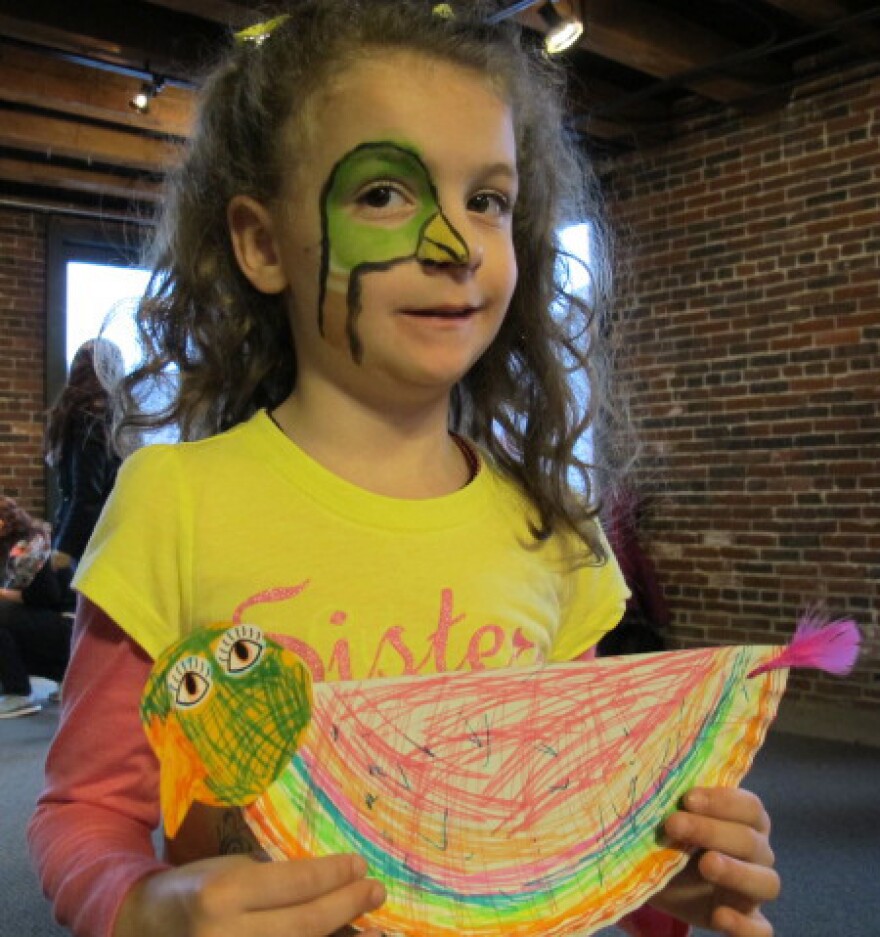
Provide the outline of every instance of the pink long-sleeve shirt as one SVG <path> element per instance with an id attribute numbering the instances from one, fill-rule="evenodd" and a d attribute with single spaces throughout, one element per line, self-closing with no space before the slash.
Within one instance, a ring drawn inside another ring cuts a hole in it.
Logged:
<path id="1" fill-rule="evenodd" d="M 81 598 L 75 627 L 71 661 L 65 677 L 59 728 L 47 758 L 45 787 L 27 831 L 31 854 L 58 921 L 79 937 L 111 937 L 121 904 L 132 887 L 145 877 L 170 867 L 156 856 L 151 834 L 159 825 L 159 766 L 141 726 L 138 705 L 152 665 L 150 658 L 99 607 Z M 646 906 L 619 923 L 630 937 L 687 937 L 689 927 Z"/>
<path id="2" fill-rule="evenodd" d="M 144 877 L 168 866 L 157 858 L 151 835 L 159 823 L 158 788 L 159 767 L 140 724 L 139 703 L 152 663 L 145 653 L 95 605 L 81 598 L 74 633 L 71 661 L 65 677 L 59 728 L 47 757 L 45 786 L 27 832 L 31 854 L 58 921 L 79 937 L 110 937 L 122 900 L 131 888 Z"/>

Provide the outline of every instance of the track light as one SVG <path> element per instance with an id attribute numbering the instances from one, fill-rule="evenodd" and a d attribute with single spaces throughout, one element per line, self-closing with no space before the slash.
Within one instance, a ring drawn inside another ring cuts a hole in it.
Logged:
<path id="1" fill-rule="evenodd" d="M 544 41 L 546 51 L 550 54 L 557 54 L 570 48 L 578 41 L 583 32 L 583 24 L 579 19 L 570 13 L 560 14 L 557 5 L 558 0 L 547 0 L 538 11 L 548 28 Z"/>
<path id="2" fill-rule="evenodd" d="M 141 114 L 148 114 L 152 100 L 163 88 L 164 82 L 162 78 L 153 77 L 152 79 L 143 83 L 141 90 L 132 97 L 129 102 L 129 106 Z"/>

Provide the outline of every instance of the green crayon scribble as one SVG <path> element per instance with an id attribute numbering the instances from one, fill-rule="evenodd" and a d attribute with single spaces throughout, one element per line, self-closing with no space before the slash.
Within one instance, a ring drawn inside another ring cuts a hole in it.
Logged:
<path id="1" fill-rule="evenodd" d="M 195 631 L 167 650 L 154 665 L 141 705 L 141 717 L 146 726 L 156 721 L 163 731 L 174 719 L 205 770 L 207 786 L 218 802 L 232 806 L 249 803 L 273 781 L 289 759 L 311 717 L 311 681 L 305 666 L 252 626 L 235 626 L 224 623 L 211 625 Z M 251 634 L 257 634 L 264 646 L 252 665 L 235 672 L 223 665 L 222 643 L 226 638 L 230 652 Z M 180 703 L 184 684 L 196 688 L 194 704 Z"/>

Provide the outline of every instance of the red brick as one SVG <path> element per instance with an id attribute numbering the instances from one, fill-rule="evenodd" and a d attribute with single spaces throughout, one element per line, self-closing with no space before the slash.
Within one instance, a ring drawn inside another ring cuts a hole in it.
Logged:
<path id="1" fill-rule="evenodd" d="M 45 371 L 45 320 L 44 297 L 45 217 L 36 213 L 0 208 L 0 333 L 3 337 L 0 364 L 0 491 L 18 499 L 27 510 L 43 515 L 45 510 L 42 456 L 43 414 L 46 407 L 44 393 Z"/>

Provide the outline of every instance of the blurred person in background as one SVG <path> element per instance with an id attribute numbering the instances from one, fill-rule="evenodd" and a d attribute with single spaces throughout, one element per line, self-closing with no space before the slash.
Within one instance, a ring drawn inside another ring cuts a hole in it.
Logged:
<path id="1" fill-rule="evenodd" d="M 31 674 L 60 682 L 68 663 L 75 598 L 70 588 L 72 569 L 53 570 L 51 560 L 51 546 L 49 525 L 32 517 L 11 498 L 0 496 L 0 551 L 5 567 L 0 588 L 0 682 L 3 692 L 0 696 L 0 718 L 12 718 L 39 712 L 41 705 L 32 692 Z"/>
<path id="2" fill-rule="evenodd" d="M 60 502 L 53 521 L 52 564 L 55 569 L 74 566 L 81 557 L 108 495 L 113 486 L 120 462 L 110 443 L 111 408 L 108 387 L 112 387 L 122 374 L 123 366 L 121 353 L 116 345 L 103 338 L 86 341 L 75 353 L 66 383 L 49 413 L 45 446 L 47 463 L 56 470 Z"/>
<path id="3" fill-rule="evenodd" d="M 108 390 L 122 374 L 122 356 L 117 346 L 103 338 L 85 342 L 74 355 L 67 381 L 49 413 L 45 441 L 46 462 L 56 471 L 60 500 L 53 523 L 50 552 L 47 525 L 32 519 L 16 505 L 17 515 L 10 510 L 10 522 L 20 531 L 6 549 L 6 571 L 0 598 L 0 682 L 4 691 L 0 699 L 0 718 L 11 718 L 38 712 L 42 705 L 33 693 L 30 677 L 36 675 L 61 683 L 69 660 L 75 597 L 69 584 L 115 480 L 120 461 L 110 443 L 111 406 Z"/>

